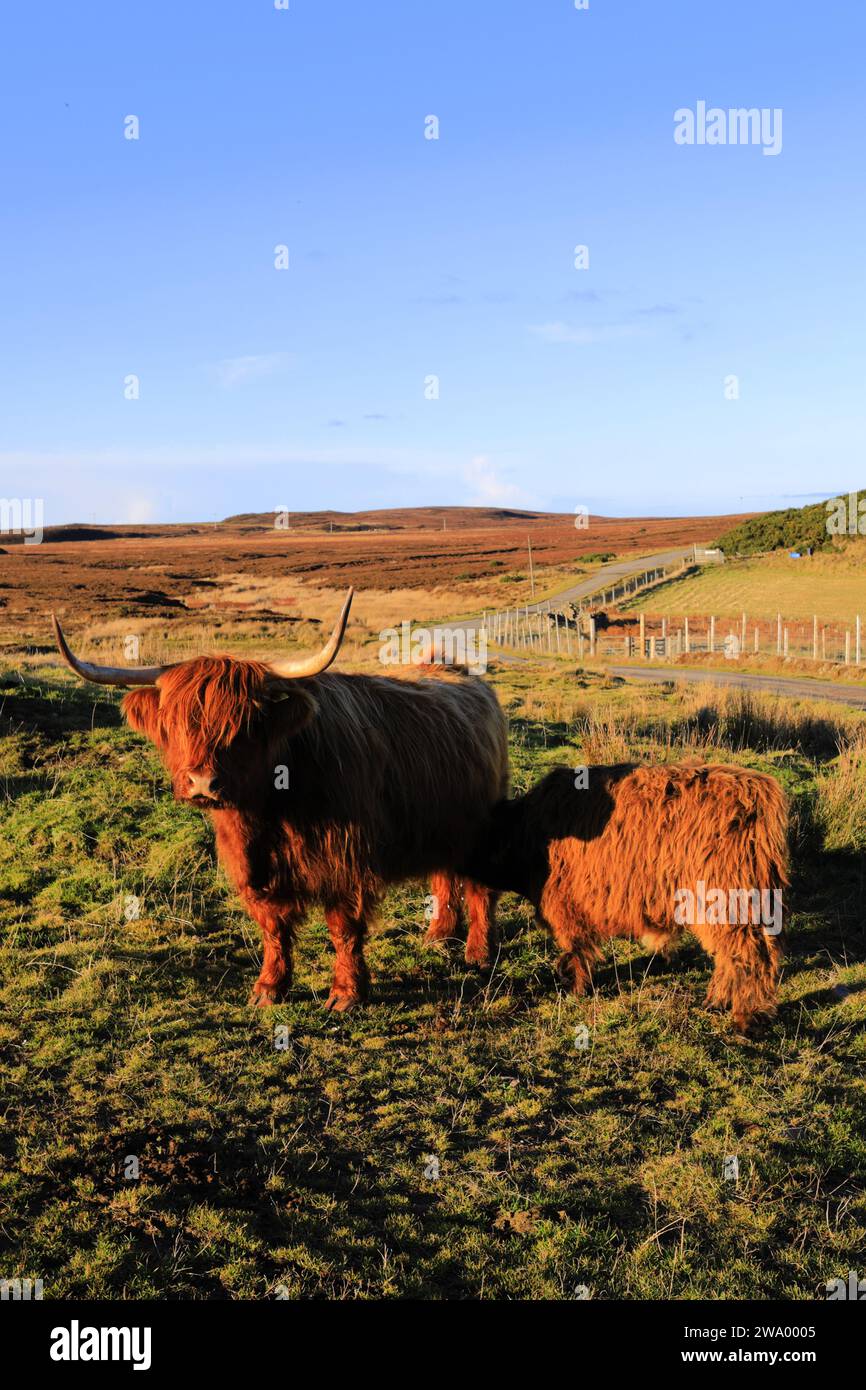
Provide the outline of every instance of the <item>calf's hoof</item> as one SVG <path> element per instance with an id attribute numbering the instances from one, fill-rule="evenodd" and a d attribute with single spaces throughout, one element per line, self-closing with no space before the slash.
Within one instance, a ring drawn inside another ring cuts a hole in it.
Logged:
<path id="1" fill-rule="evenodd" d="M 565 952 L 560 955 L 556 963 L 555 970 L 561 985 L 575 996 L 579 997 L 585 994 L 588 981 L 586 973 L 576 958 L 572 953 Z"/>

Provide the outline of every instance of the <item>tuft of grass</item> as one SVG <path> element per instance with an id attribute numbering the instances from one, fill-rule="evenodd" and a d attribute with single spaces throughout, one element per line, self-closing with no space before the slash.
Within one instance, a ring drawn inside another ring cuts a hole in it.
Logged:
<path id="1" fill-rule="evenodd" d="M 817 805 L 817 820 L 823 832 L 825 845 L 830 850 L 866 852 L 866 735 L 861 733 L 849 742 L 843 742 L 836 762 L 820 772 L 816 779 Z"/>

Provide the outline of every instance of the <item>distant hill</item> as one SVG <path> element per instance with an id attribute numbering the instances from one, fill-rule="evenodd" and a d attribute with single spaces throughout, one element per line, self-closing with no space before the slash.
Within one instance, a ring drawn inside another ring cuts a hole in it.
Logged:
<path id="1" fill-rule="evenodd" d="M 748 518 L 724 533 L 713 543 L 727 555 L 751 555 L 782 549 L 805 551 L 809 548 L 819 550 L 830 548 L 834 538 L 827 528 L 828 514 L 827 501 L 801 507 L 769 512 Z"/>
<path id="2" fill-rule="evenodd" d="M 368 531 L 437 530 L 457 527 L 468 528 L 537 522 L 573 524 L 573 515 L 511 508 L 456 506 L 424 506 L 412 508 L 367 509 L 355 512 L 328 510 L 289 513 L 289 525 L 292 530 L 315 530 L 352 533 Z M 261 513 L 246 513 L 227 517 L 220 525 L 259 531 L 274 524 L 274 511 Z"/>
<path id="3" fill-rule="evenodd" d="M 543 534 L 557 537 L 557 551 L 570 563 L 576 544 L 583 550 L 617 552 L 641 549 L 647 552 L 698 542 L 704 544 L 721 528 L 731 528 L 748 519 L 749 514 L 681 517 L 611 517 L 590 513 L 586 518 L 586 528 L 576 526 L 574 513 L 490 506 L 424 506 L 344 512 L 334 509 L 278 514 L 275 510 L 237 514 L 215 522 L 92 523 L 72 522 L 44 526 L 43 540 L 47 544 L 128 546 L 138 542 L 166 544 L 188 539 L 197 543 L 229 545 L 237 541 L 295 542 L 301 539 L 328 538 L 328 542 L 375 542 L 380 535 L 401 546 L 412 535 L 438 533 L 441 543 L 448 546 L 481 532 L 489 533 L 477 555 L 486 553 L 484 546 L 506 542 L 525 550 L 526 538 L 531 532 L 534 547 Z M 17 549 L 26 542 L 24 534 L 3 533 L 3 544 Z"/>

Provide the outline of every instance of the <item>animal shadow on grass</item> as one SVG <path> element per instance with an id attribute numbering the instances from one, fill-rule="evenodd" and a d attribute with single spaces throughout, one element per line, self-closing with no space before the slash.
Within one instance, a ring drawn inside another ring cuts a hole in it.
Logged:
<path id="1" fill-rule="evenodd" d="M 780 710 L 769 714 L 762 711 L 749 692 L 742 692 L 734 707 L 706 705 L 673 721 L 670 726 L 670 735 L 673 743 L 688 747 L 696 741 L 736 752 L 747 750 L 764 753 L 794 748 L 819 761 L 827 761 L 837 757 L 839 750 L 839 725 L 831 719 L 820 716 L 808 717 L 801 714 L 791 717 Z"/>
<path id="2" fill-rule="evenodd" d="M 4 776 L 0 782 L 0 799 L 8 803 L 51 786 L 55 780 L 57 759 L 52 745 L 56 743 L 61 747 L 70 734 L 117 727 L 122 723 L 118 704 L 102 696 L 97 697 L 67 685 L 42 679 L 36 682 L 29 678 L 22 683 L 8 676 L 5 681 L 6 693 L 0 694 L 0 739 L 17 736 L 21 739 L 19 758 L 22 770 Z"/>
<path id="3" fill-rule="evenodd" d="M 271 1195 L 268 1185 L 274 1170 L 274 1154 L 264 1154 L 260 1125 L 234 1126 L 231 1132 L 207 1134 L 181 1123 L 124 1125 L 106 1105 L 101 1122 L 102 1138 L 95 1148 L 79 1150 L 55 1167 L 50 1181 L 32 1195 L 37 1208 L 52 1199 L 58 1180 L 72 1185 L 85 1176 L 93 1186 L 93 1203 L 109 1211 L 119 1192 L 141 1180 L 153 1190 L 145 1207 L 128 1211 L 124 1231 L 130 1245 L 113 1277 L 121 1287 L 145 1270 L 165 1298 L 197 1296 L 216 1299 L 237 1297 L 215 1274 L 212 1250 L 188 1247 L 184 1255 L 184 1288 L 173 1293 L 170 1271 L 177 1258 L 177 1243 L 192 1206 L 225 1213 L 231 1227 L 241 1218 L 248 1236 L 259 1243 L 255 1274 L 273 1290 L 287 1274 L 286 1266 L 271 1255 L 273 1249 L 290 1245 L 309 1249 L 334 1273 L 328 1276 L 336 1284 L 349 1272 L 359 1273 L 371 1259 L 370 1249 L 395 1242 L 388 1225 L 396 1201 L 424 1219 L 424 1236 L 402 1235 L 399 1250 L 413 1268 L 431 1255 L 430 1243 L 446 1244 L 456 1222 L 453 1216 L 438 1218 L 432 1210 L 438 1198 L 433 1184 L 428 1192 L 396 1177 L 390 1164 L 377 1165 L 359 1148 L 338 1143 L 327 1128 L 328 1103 L 312 1090 L 305 1102 L 305 1134 L 279 1148 L 280 1196 Z M 342 1219 L 340 1236 L 333 1234 L 332 1203 L 343 1205 L 350 1220 Z M 138 1163 L 134 1181 L 129 1181 L 129 1159 Z"/>
<path id="4" fill-rule="evenodd" d="M 12 690 L 0 698 L 0 733 L 6 734 L 20 730 L 29 733 L 35 732 L 47 736 L 67 734 L 71 732 L 103 728 L 115 728 L 122 724 L 119 699 L 100 689 L 95 694 L 90 688 L 42 677 L 37 680 L 29 676 L 21 682 L 8 675 L 5 682 Z"/>
<path id="5" fill-rule="evenodd" d="M 798 918 L 795 928 L 787 933 L 785 975 L 791 978 L 804 971 L 815 971 L 816 957 L 828 966 L 848 967 L 866 962 L 866 924 L 863 913 L 863 902 L 866 897 L 866 854 L 854 851 L 813 850 L 796 859 L 791 892 L 792 907 Z M 829 983 L 798 999 L 798 1009 L 804 1002 L 819 1005 L 843 1002 L 846 997 L 862 992 L 866 985 Z"/>

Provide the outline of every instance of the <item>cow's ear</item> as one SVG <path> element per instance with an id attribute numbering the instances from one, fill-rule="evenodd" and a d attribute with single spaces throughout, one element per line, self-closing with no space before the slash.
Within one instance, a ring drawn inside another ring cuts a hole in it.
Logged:
<path id="1" fill-rule="evenodd" d="M 122 700 L 122 709 L 124 716 L 131 727 L 144 735 L 153 742 L 158 743 L 158 727 L 159 693 L 155 687 L 145 687 L 127 693 Z"/>
<path id="2" fill-rule="evenodd" d="M 316 700 L 308 691 L 300 687 L 292 680 L 275 680 L 269 683 L 267 690 L 268 704 L 279 724 L 282 731 L 293 736 L 309 724 L 317 716 L 318 708 Z"/>

